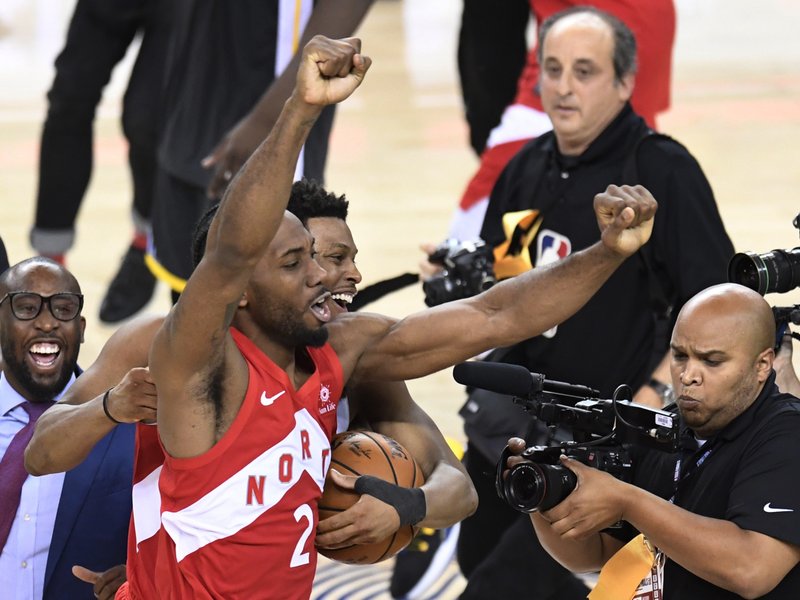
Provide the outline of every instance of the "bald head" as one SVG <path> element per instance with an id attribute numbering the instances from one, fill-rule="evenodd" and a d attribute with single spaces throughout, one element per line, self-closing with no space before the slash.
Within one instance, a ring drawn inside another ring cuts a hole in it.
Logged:
<path id="1" fill-rule="evenodd" d="M 4 295 L 9 292 L 24 288 L 25 282 L 35 271 L 48 272 L 60 279 L 65 287 L 63 291 L 81 293 L 80 285 L 74 275 L 64 267 L 51 259 L 39 256 L 35 256 L 24 260 L 10 267 L 0 275 L 0 296 Z"/>
<path id="2" fill-rule="evenodd" d="M 710 287 L 697 294 L 685 304 L 678 317 L 676 324 L 676 330 L 683 320 L 712 322 L 714 327 L 723 329 L 735 335 L 739 340 L 754 356 L 774 345 L 775 323 L 771 308 L 764 298 L 754 291 L 741 285 L 729 283 Z"/>

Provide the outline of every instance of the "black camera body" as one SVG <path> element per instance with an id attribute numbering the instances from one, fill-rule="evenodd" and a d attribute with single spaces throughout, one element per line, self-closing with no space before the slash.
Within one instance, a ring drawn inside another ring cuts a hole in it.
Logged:
<path id="1" fill-rule="evenodd" d="M 525 513 L 548 510 L 558 504 L 574 490 L 578 481 L 574 473 L 560 464 L 559 459 L 562 454 L 589 466 L 606 472 L 623 481 L 631 481 L 632 461 L 629 453 L 625 447 L 621 446 L 534 446 L 527 448 L 521 456 L 529 461 L 517 464 L 508 473 L 504 479 L 501 474 L 497 481 L 499 494 L 512 508 Z M 501 458 L 501 463 L 505 465 L 505 460 Z"/>
<path id="2" fill-rule="evenodd" d="M 728 281 L 749 287 L 763 296 L 768 293 L 784 293 L 800 286 L 800 246 L 787 250 L 776 249 L 760 254 L 752 252 L 736 253 L 728 264 Z M 800 230 L 800 213 L 793 220 L 794 227 Z"/>
<path id="3" fill-rule="evenodd" d="M 544 379 L 544 375 L 530 372 L 519 365 L 476 361 L 455 365 L 453 376 L 459 383 L 513 396 L 515 402 L 522 404 L 526 411 L 553 429 L 560 426 L 571 433 L 573 440 L 550 446 L 531 446 L 521 456 L 529 461 L 517 464 L 506 473 L 510 450 L 506 447 L 497 465 L 496 488 L 499 497 L 517 510 L 528 513 L 551 508 L 566 498 L 576 486 L 575 474 L 558 462 L 562 454 L 608 473 L 624 481 L 630 481 L 632 466 L 629 446 L 642 446 L 665 452 L 677 452 L 679 445 L 679 419 L 677 413 L 652 408 L 631 402 L 631 389 L 627 385 L 618 386 L 612 399 L 601 399 L 598 391 L 588 387 Z"/>
<path id="4" fill-rule="evenodd" d="M 492 250 L 482 240 L 464 241 L 448 239 L 437 247 L 435 251 L 427 258 L 431 263 L 443 266 L 442 272 L 423 282 L 426 306 L 434 306 L 447 302 L 476 295 L 490 288 L 496 281 L 493 268 L 494 257 Z"/>

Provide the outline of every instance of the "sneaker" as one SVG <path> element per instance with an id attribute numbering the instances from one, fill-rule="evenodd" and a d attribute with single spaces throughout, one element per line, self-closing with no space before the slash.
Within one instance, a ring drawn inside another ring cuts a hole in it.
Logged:
<path id="1" fill-rule="evenodd" d="M 446 570 L 456 552 L 458 534 L 460 527 L 460 523 L 441 530 L 422 528 L 408 546 L 397 555 L 390 583 L 390 593 L 393 599 L 416 600 L 432 586 Z"/>
<path id="2" fill-rule="evenodd" d="M 147 305 L 153 294 L 156 284 L 156 280 L 145 264 L 143 250 L 130 246 L 125 254 L 118 272 L 113 279 L 102 302 L 99 315 L 102 322 L 107 323 L 115 323 L 123 320 L 135 314 Z"/>

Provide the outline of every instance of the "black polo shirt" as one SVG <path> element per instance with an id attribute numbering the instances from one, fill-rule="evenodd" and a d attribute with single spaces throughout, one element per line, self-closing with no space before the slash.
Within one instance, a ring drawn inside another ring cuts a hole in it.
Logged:
<path id="1" fill-rule="evenodd" d="M 529 248 L 533 264 L 546 263 L 546 257 L 575 253 L 599 241 L 600 234 L 593 206 L 594 196 L 613 183 L 642 183 L 659 202 L 652 238 L 648 243 L 649 269 L 638 255 L 627 260 L 576 314 L 560 324 L 554 334 L 540 335 L 517 345 L 502 362 L 518 363 L 551 379 L 584 384 L 598 390 L 608 399 L 619 384 L 628 384 L 635 390 L 648 380 L 654 349 L 654 313 L 651 288 L 655 281 L 676 315 L 683 303 L 705 287 L 726 281 L 728 263 L 734 249 L 723 225 L 709 184 L 695 158 L 679 143 L 659 138 L 642 145 L 637 154 L 638 181 L 622 181 L 631 156 L 648 129 L 644 121 L 627 105 L 580 157 L 563 156 L 559 151 L 552 131 L 530 142 L 511 160 L 493 189 L 480 236 L 493 246 L 505 240 L 501 219 L 506 213 L 527 209 L 539 210 L 544 219 Z M 666 342 L 657 351 L 661 358 L 667 350 Z"/>
<path id="2" fill-rule="evenodd" d="M 773 372 L 755 402 L 717 435 L 695 451 L 685 449 L 681 462 L 681 472 L 674 499 L 676 505 L 698 515 L 731 521 L 743 529 L 755 531 L 786 542 L 800 546 L 800 484 L 797 477 L 800 472 L 800 400 L 790 395 L 780 393 L 775 385 Z M 664 600 L 726 600 L 740 597 L 699 578 L 668 558 L 666 564 L 664 582 Z M 663 490 L 667 479 L 674 481 L 674 470 L 666 462 L 660 470 L 636 469 L 635 483 L 646 490 Z M 800 566 L 795 566 L 779 585 L 763 598 L 784 600 L 800 598 Z M 686 449 L 695 446 L 691 432 L 686 430 Z"/>

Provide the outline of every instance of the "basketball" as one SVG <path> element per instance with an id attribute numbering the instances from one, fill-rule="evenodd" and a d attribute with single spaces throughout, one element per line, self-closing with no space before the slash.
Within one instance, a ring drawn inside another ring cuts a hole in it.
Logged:
<path id="1" fill-rule="evenodd" d="M 332 443 L 331 467 L 346 475 L 371 475 L 402 487 L 420 487 L 424 482 L 424 477 L 416 461 L 403 446 L 391 438 L 371 431 L 347 431 L 336 436 Z M 408 545 L 418 529 L 408 525 L 399 528 L 396 532 L 385 539 L 371 544 L 359 544 L 337 549 L 319 549 L 320 554 L 337 561 L 352 564 L 372 564 L 391 558 Z M 329 471 L 318 508 L 320 520 L 345 510 L 354 504 L 360 497 L 356 492 L 339 487 L 331 480 Z"/>

